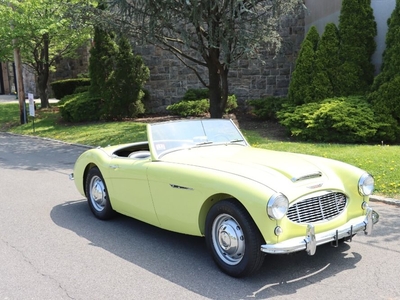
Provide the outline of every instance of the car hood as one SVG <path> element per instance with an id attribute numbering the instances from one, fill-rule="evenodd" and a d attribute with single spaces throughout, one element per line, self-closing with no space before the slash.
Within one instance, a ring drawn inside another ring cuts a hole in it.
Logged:
<path id="1" fill-rule="evenodd" d="M 329 188 L 339 189 L 343 188 L 341 182 L 334 172 L 327 165 L 323 163 L 324 159 L 314 157 L 317 162 L 312 162 L 313 157 L 300 154 L 267 150 L 250 147 L 227 145 L 225 146 L 211 146 L 194 148 L 172 152 L 162 157 L 162 161 L 189 165 L 216 170 L 233 174 L 243 177 L 248 178 L 261 183 L 276 191 L 280 191 L 303 186 L 307 186 L 308 189 L 314 189 L 323 187 L 328 188 L 326 185 L 329 181 Z"/>

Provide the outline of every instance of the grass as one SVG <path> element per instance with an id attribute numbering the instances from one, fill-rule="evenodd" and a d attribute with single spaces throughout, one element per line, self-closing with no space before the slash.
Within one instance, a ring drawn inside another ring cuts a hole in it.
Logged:
<path id="1" fill-rule="evenodd" d="M 56 108 L 44 110 L 38 110 L 35 120 L 35 132 L 33 132 L 33 123 L 31 117 L 29 124 L 19 125 L 19 109 L 18 104 L 0 104 L 0 131 L 8 131 L 13 133 L 51 138 L 71 143 L 75 143 L 93 146 L 104 146 L 146 140 L 145 124 L 136 122 L 120 122 L 77 124 L 66 124 L 61 121 Z M 374 175 L 376 183 L 376 189 L 375 194 L 400 199 L 400 146 L 378 145 L 355 145 L 333 144 L 319 144 L 299 142 L 285 142 L 267 139 L 262 137 L 255 131 L 242 131 L 250 143 L 256 147 L 274 150 L 310 154 L 343 161 L 364 169 Z"/>

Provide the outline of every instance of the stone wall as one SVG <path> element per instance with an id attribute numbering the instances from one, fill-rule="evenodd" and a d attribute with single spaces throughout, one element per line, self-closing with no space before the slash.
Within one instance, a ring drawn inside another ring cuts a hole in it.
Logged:
<path id="1" fill-rule="evenodd" d="M 276 55 L 269 54 L 267 51 L 262 51 L 262 61 L 257 59 L 243 59 L 231 66 L 229 76 L 229 92 L 235 94 L 240 105 L 244 106 L 247 99 L 255 99 L 267 96 L 283 96 L 287 95 L 290 78 L 299 49 L 304 36 L 304 16 L 297 19 L 289 18 L 285 20 L 281 35 L 283 39 L 283 43 L 280 54 Z M 151 112 L 164 112 L 168 105 L 178 102 L 182 97 L 187 89 L 192 88 L 204 88 L 204 87 L 193 71 L 188 68 L 171 53 L 154 46 L 138 46 L 134 48 L 134 52 L 142 56 L 145 63 L 150 69 L 150 79 L 145 86 L 150 92 L 151 99 L 150 103 L 146 103 L 147 110 Z M 207 80 L 207 76 L 206 69 L 197 68 L 198 72 Z"/>

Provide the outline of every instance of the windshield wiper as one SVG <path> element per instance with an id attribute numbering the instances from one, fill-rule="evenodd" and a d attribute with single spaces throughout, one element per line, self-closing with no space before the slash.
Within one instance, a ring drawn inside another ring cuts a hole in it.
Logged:
<path id="1" fill-rule="evenodd" d="M 214 143 L 211 141 L 206 141 L 204 142 L 196 143 L 196 146 L 199 146 L 212 144 Z"/>
<path id="2" fill-rule="evenodd" d="M 228 143 L 235 143 L 244 142 L 244 140 L 242 139 L 234 139 L 236 140 L 232 140 Z"/>

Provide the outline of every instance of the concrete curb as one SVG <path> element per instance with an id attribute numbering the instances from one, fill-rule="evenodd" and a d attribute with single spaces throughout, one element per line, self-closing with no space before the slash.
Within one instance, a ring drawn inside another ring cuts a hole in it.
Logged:
<path id="1" fill-rule="evenodd" d="M 373 202 L 380 202 L 391 205 L 400 206 L 400 200 L 395 199 L 391 198 L 386 198 L 381 196 L 373 195 L 371 196 L 370 197 L 370 201 Z"/>

